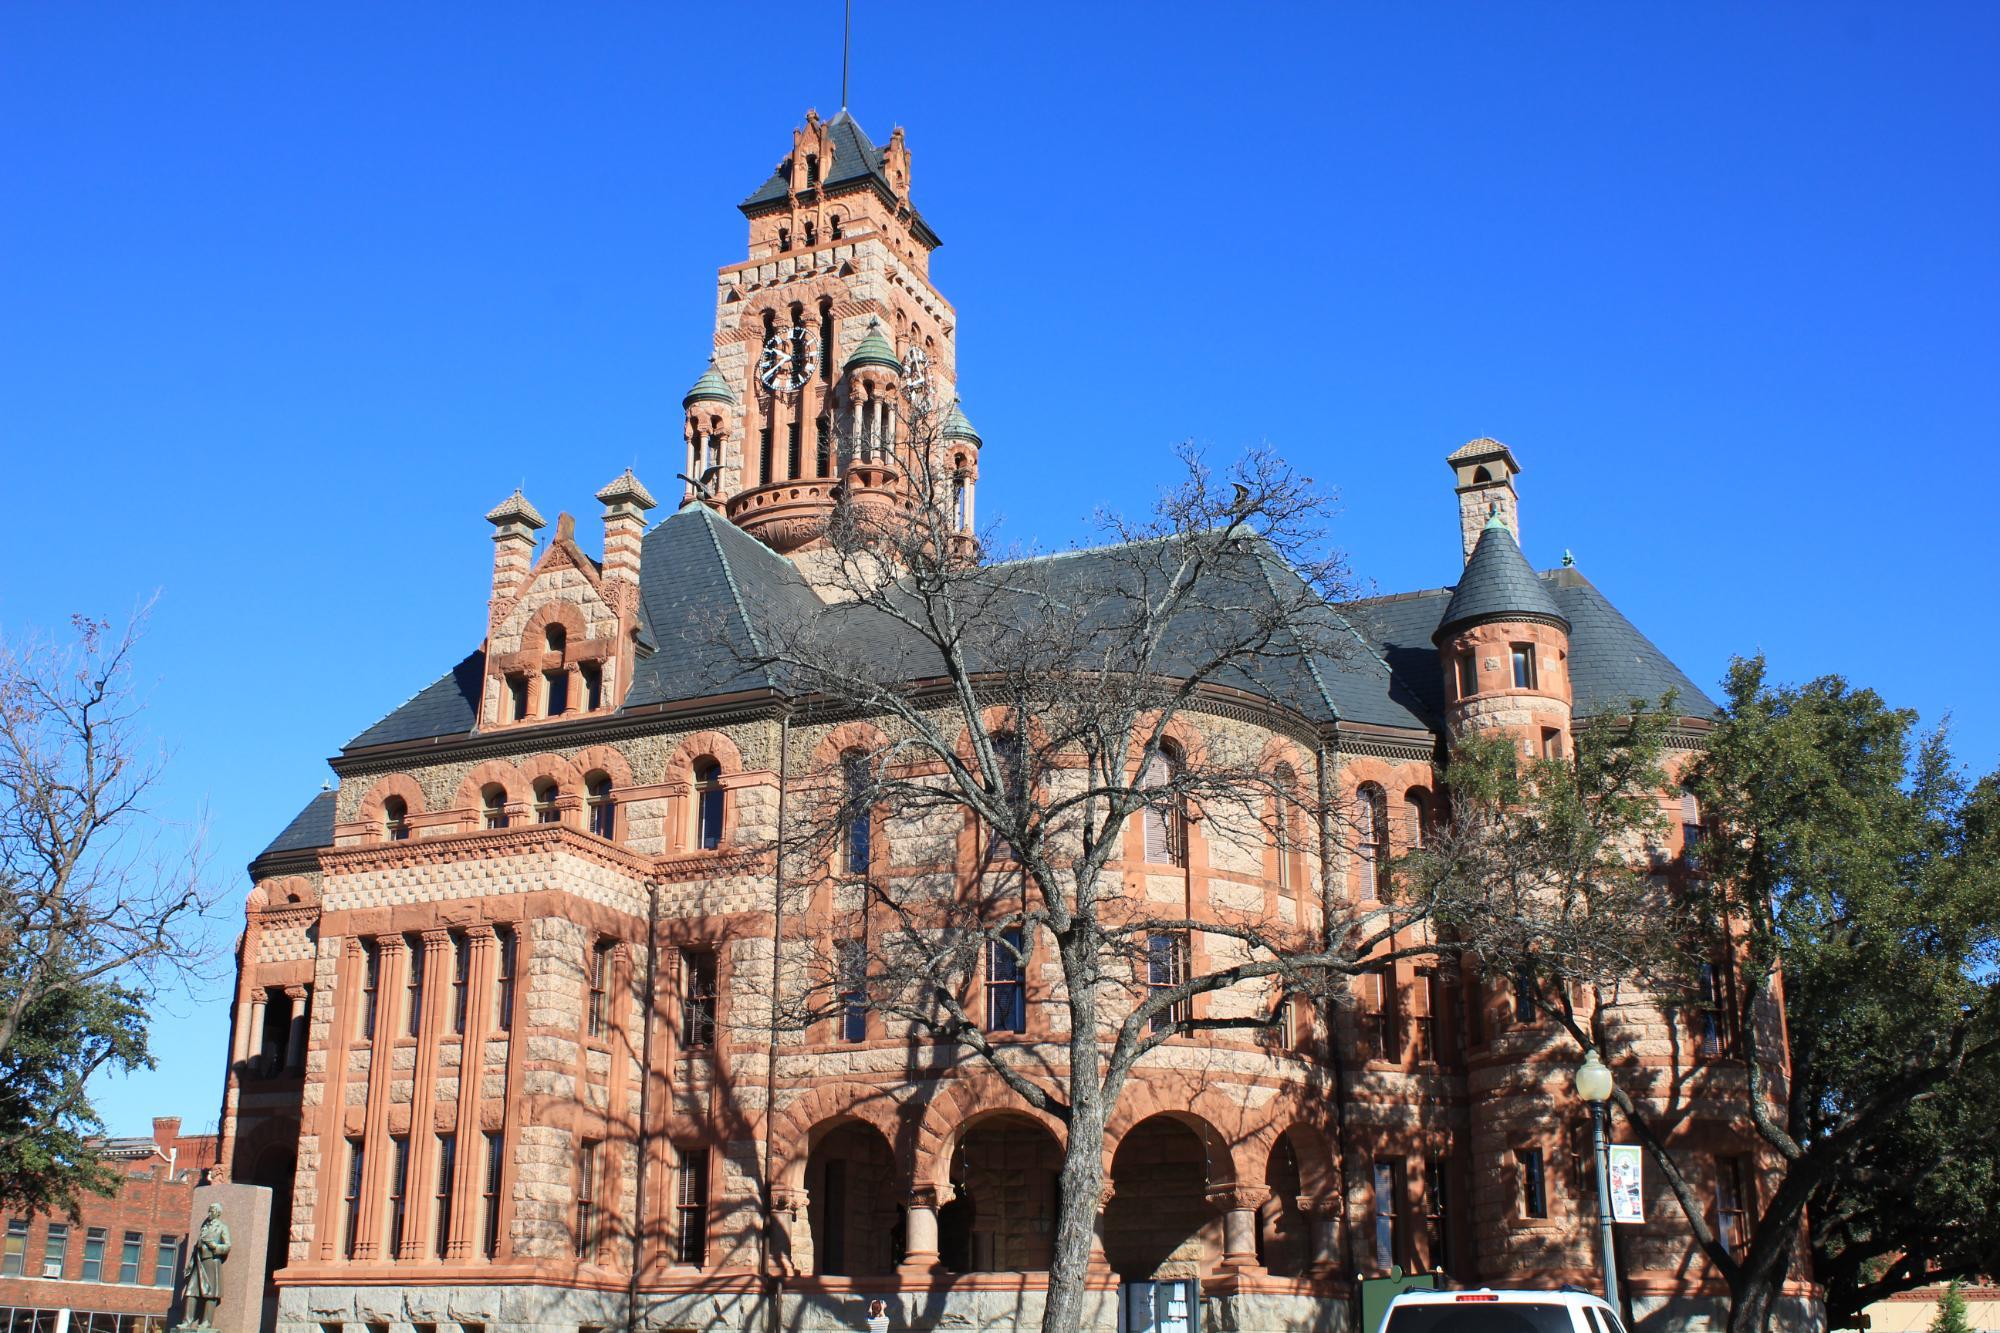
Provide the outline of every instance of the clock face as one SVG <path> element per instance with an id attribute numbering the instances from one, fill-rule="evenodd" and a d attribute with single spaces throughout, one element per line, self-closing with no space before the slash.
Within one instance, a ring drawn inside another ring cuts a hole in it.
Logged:
<path id="1" fill-rule="evenodd" d="M 765 344 L 756 369 L 759 380 L 773 392 L 788 393 L 796 391 L 809 380 L 813 372 L 818 350 L 818 339 L 811 329 L 800 325 L 772 332 Z"/>
<path id="2" fill-rule="evenodd" d="M 918 406 L 927 405 L 930 386 L 930 370 L 928 358 L 920 347 L 912 346 L 903 358 L 902 382 L 904 390 Z"/>

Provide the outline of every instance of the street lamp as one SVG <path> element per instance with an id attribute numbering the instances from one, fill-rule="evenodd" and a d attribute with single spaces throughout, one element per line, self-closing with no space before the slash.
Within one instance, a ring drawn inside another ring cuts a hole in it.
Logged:
<path id="1" fill-rule="evenodd" d="M 1607 1137 L 1605 1128 L 1608 1102 L 1613 1090 L 1612 1072 L 1601 1060 L 1595 1048 L 1590 1048 L 1572 1077 L 1577 1097 L 1588 1104 L 1591 1112 L 1596 1183 L 1605 1301 L 1615 1309 L 1621 1309 L 1617 1287 L 1612 1214 L 1610 1204 Z"/>

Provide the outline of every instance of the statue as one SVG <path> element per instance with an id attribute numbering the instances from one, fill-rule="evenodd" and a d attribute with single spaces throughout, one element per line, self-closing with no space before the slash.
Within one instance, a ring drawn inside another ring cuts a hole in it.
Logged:
<path id="1" fill-rule="evenodd" d="M 210 1330 L 214 1328 L 213 1315 L 222 1298 L 222 1270 L 231 1248 L 231 1236 L 219 1203 L 210 1206 L 195 1241 L 183 1278 L 187 1312 L 179 1328 L 185 1330 Z"/>

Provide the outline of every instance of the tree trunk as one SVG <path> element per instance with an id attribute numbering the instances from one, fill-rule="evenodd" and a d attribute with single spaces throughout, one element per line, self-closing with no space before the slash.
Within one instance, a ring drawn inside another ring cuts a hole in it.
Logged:
<path id="1" fill-rule="evenodd" d="M 1791 1243 L 1787 1242 L 1760 1246 L 1753 1243 L 1732 1286 L 1728 1333 L 1767 1333 L 1790 1268 Z"/>
<path id="2" fill-rule="evenodd" d="M 1074 1333 L 1083 1326 L 1086 1283 L 1103 1183 L 1103 1151 L 1106 1114 L 1099 1088 L 1093 1087 L 1089 1097 L 1078 1096 L 1073 1102 L 1061 1170 L 1054 1243 L 1042 1329 L 1044 1333 Z"/>

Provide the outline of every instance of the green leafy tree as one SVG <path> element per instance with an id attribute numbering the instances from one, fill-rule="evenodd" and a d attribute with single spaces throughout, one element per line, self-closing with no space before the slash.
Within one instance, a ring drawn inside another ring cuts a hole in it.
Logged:
<path id="1" fill-rule="evenodd" d="M 1954 1279 L 1947 1287 L 1939 1303 L 1937 1313 L 1929 1327 L 1929 1333 L 1974 1333 L 1968 1317 L 1967 1305 L 1962 1292 L 1962 1280 Z"/>

